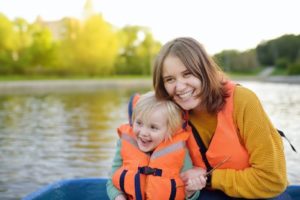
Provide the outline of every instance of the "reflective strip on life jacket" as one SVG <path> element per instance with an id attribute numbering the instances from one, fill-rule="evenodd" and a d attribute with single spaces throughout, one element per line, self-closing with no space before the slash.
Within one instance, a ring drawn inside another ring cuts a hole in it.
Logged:
<path id="1" fill-rule="evenodd" d="M 157 158 L 165 155 L 180 149 L 185 148 L 185 142 L 181 141 L 180 141 L 160 150 L 153 152 L 153 154 L 152 154 L 150 159 L 153 160 Z"/>
<path id="2" fill-rule="evenodd" d="M 127 133 L 123 133 L 121 137 L 121 139 L 122 139 L 128 142 L 134 146 L 138 148 L 138 146 L 136 140 L 128 134 Z"/>

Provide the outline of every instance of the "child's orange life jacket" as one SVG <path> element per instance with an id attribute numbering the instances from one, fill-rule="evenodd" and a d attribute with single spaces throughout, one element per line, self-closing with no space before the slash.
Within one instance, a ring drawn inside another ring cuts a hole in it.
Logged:
<path id="1" fill-rule="evenodd" d="M 186 154 L 186 142 L 191 135 L 192 134 L 190 129 L 186 131 L 183 129 L 172 136 L 172 140 L 167 140 L 163 142 L 155 149 L 151 155 L 144 152 L 140 151 L 137 145 L 136 137 L 132 130 L 132 128 L 128 123 L 119 127 L 118 132 L 121 139 L 121 148 L 120 153 L 123 160 L 123 165 L 113 175 L 112 179 L 114 186 L 115 186 L 126 194 L 129 199 L 150 199 L 154 200 L 163 199 L 184 199 L 185 197 L 184 184 L 179 175 L 184 165 L 184 161 Z"/>

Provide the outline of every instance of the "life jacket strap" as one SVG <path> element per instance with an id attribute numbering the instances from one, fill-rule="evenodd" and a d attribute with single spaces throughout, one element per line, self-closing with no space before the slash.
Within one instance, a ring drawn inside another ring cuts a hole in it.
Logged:
<path id="1" fill-rule="evenodd" d="M 135 194 L 136 200 L 142 200 L 141 184 L 140 181 L 140 173 L 139 171 L 135 174 L 134 179 Z"/>
<path id="2" fill-rule="evenodd" d="M 297 153 L 297 152 L 295 148 L 290 141 L 283 132 L 283 131 L 277 129 L 277 130 L 281 137 L 283 137 L 287 140 L 291 147 L 293 151 Z"/>
<path id="3" fill-rule="evenodd" d="M 161 176 L 162 174 L 162 169 L 147 167 L 149 166 L 145 166 L 143 167 L 139 167 L 138 169 L 140 173 L 146 175 Z"/>
<path id="4" fill-rule="evenodd" d="M 123 193 L 127 193 L 125 191 L 124 182 L 125 184 L 125 177 L 128 170 L 123 170 L 123 172 L 121 174 L 119 182 L 120 188 Z"/>
<path id="5" fill-rule="evenodd" d="M 191 125 L 193 135 L 196 141 L 199 148 L 200 154 L 201 152 L 202 159 L 206 167 L 206 170 L 209 171 L 213 168 L 212 167 L 209 162 L 206 156 L 207 149 L 198 132 L 191 122 L 189 122 L 190 127 Z"/>
<path id="6" fill-rule="evenodd" d="M 193 135 L 196 141 L 199 148 L 199 150 L 201 154 L 202 159 L 206 167 L 206 170 L 209 171 L 213 168 L 212 167 L 209 162 L 206 156 L 207 149 L 200 135 L 196 129 L 190 121 L 189 122 L 190 127 L 191 125 Z M 206 185 L 207 187 L 211 187 L 211 174 L 209 174 L 208 176 L 207 174 L 207 178 Z"/>
<path id="7" fill-rule="evenodd" d="M 170 200 L 174 200 L 176 196 L 176 183 L 175 179 L 171 179 L 170 182 L 171 180 L 171 193 L 169 199 Z"/>

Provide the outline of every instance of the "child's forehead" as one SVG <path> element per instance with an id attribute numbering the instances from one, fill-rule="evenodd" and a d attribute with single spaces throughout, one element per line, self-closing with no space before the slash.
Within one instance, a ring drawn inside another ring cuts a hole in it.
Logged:
<path id="1" fill-rule="evenodd" d="M 164 115 L 165 113 L 166 107 L 161 104 L 157 104 L 157 105 L 145 108 L 146 109 L 141 110 L 141 112 L 139 113 L 150 114 L 157 113 L 158 112 Z"/>
<path id="2" fill-rule="evenodd" d="M 148 109 L 140 110 L 140 112 L 137 112 L 136 115 L 137 118 L 142 118 L 146 120 L 154 117 L 155 120 L 155 118 L 166 117 L 166 111 L 165 113 L 166 108 L 164 106 L 160 105 L 159 106 L 153 107 Z"/>

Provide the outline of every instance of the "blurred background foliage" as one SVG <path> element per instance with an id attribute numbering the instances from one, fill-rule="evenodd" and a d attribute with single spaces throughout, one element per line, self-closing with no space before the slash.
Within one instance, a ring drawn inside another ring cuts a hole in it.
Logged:
<path id="1" fill-rule="evenodd" d="M 90 77 L 97 76 L 128 75 L 151 75 L 151 68 L 154 57 L 158 52 L 162 44 L 154 38 L 150 30 L 146 27 L 129 25 L 121 28 L 117 28 L 105 20 L 101 14 L 92 14 L 81 20 L 74 18 L 67 18 L 57 21 L 44 21 L 40 16 L 32 23 L 28 23 L 25 19 L 17 18 L 13 20 L 9 20 L 5 15 L 0 13 L 0 75 L 51 75 L 60 77 L 81 75 Z M 283 74 L 289 75 L 300 74 L 300 35 L 284 35 L 278 38 L 262 42 L 255 48 L 242 52 L 235 50 L 225 50 L 214 55 L 215 60 L 218 62 L 225 72 L 251 73 L 255 73 L 267 67 L 274 67 Z"/>
<path id="2" fill-rule="evenodd" d="M 247 72 L 252 73 L 258 71 L 267 67 L 273 67 L 276 69 L 275 72 L 286 75 L 300 75 L 300 35 L 287 34 L 280 37 L 270 40 L 264 41 L 257 45 L 255 49 L 251 49 L 243 52 L 241 52 L 234 50 L 225 50 L 219 53 L 214 56 L 221 66 L 228 72 Z"/>

